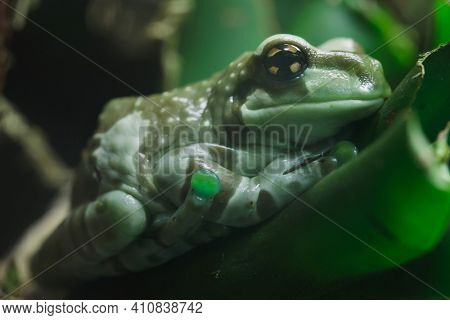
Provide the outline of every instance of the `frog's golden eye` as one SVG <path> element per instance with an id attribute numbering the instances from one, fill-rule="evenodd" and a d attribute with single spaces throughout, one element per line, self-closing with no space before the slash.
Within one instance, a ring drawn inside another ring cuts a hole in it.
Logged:
<path id="1" fill-rule="evenodd" d="M 297 46 L 290 44 L 279 44 L 266 51 L 263 59 L 263 63 L 266 70 L 271 77 L 277 80 L 283 81 L 290 80 L 297 78 L 304 72 L 307 66 L 307 60 L 306 56 Z"/>

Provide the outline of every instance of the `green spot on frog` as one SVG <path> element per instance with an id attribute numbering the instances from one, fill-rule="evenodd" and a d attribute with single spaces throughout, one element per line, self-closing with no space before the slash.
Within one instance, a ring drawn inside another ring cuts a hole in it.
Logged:
<path id="1" fill-rule="evenodd" d="M 217 175 L 213 172 L 209 170 L 204 169 L 200 169 L 193 174 L 191 181 L 191 185 L 196 195 L 203 198 L 210 198 L 214 196 L 219 192 L 221 187 L 220 180 Z"/>

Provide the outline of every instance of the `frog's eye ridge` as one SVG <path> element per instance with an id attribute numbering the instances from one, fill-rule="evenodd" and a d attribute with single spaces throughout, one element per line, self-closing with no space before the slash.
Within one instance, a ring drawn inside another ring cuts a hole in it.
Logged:
<path id="1" fill-rule="evenodd" d="M 268 74 L 273 78 L 280 81 L 285 81 L 297 78 L 304 72 L 307 66 L 307 57 L 298 47 L 292 44 L 278 44 L 267 50 L 263 58 L 263 64 Z"/>

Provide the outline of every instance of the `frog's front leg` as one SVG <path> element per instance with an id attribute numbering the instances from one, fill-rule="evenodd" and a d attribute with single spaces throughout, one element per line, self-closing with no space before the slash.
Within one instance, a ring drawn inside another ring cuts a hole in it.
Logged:
<path id="1" fill-rule="evenodd" d="M 39 277 L 39 280 L 47 285 L 60 285 L 60 282 L 75 282 L 84 279 L 113 273 L 104 268 L 102 262 L 117 254 L 130 244 L 140 234 L 144 231 L 146 224 L 146 214 L 143 205 L 132 196 L 122 191 L 117 190 L 108 192 L 100 196 L 96 200 L 75 209 L 62 223 L 46 241 L 31 261 L 31 273 L 36 275 L 47 269 L 51 263 L 58 262 L 53 267 Z"/>
<path id="2" fill-rule="evenodd" d="M 216 173 L 222 184 L 222 190 L 215 198 L 210 210 L 204 220 L 231 227 L 244 227 L 254 225 L 266 219 L 284 207 L 296 195 L 300 194 L 330 171 L 337 167 L 336 160 L 332 157 L 324 157 L 292 172 L 286 173 L 297 162 L 295 158 L 280 157 L 274 160 L 255 176 L 243 176 L 234 167 L 225 166 L 216 158 L 211 150 L 217 151 L 220 146 L 209 146 L 205 144 L 196 144 L 174 151 L 164 156 L 160 161 L 155 180 L 161 189 L 171 185 L 178 184 L 167 197 L 176 205 L 180 205 L 186 194 L 186 178 L 194 169 L 205 168 Z M 228 152 L 239 153 L 240 151 L 223 147 L 220 153 L 222 159 L 229 159 L 234 156 L 223 155 Z"/>
<path id="3" fill-rule="evenodd" d="M 256 176 L 249 177 L 238 174 L 238 170 L 234 170 L 221 164 L 211 151 L 222 147 L 217 145 L 197 144 L 170 151 L 160 159 L 154 173 L 154 180 L 159 190 L 167 190 L 164 195 L 165 199 L 177 208 L 172 215 L 161 220 L 152 226 L 153 231 L 147 231 L 110 261 L 106 262 L 118 273 L 139 271 L 162 264 L 186 252 L 199 245 L 228 234 L 231 228 L 245 227 L 258 224 L 277 212 L 329 172 L 338 166 L 337 160 L 331 156 L 325 156 L 287 174 L 286 171 L 298 162 L 296 158 L 277 158 Z M 192 180 L 200 172 L 213 172 L 220 184 L 220 193 L 199 196 Z M 221 154 L 228 152 L 240 152 L 223 147 Z"/>
<path id="4" fill-rule="evenodd" d="M 229 201 L 226 207 L 216 221 L 234 227 L 245 227 L 257 224 L 265 220 L 282 209 L 289 203 L 308 189 L 319 180 L 333 170 L 337 168 L 338 164 L 334 157 L 327 156 L 316 159 L 314 158 L 304 166 L 291 170 L 298 163 L 297 159 L 281 157 L 274 160 L 267 166 L 256 177 L 242 177 L 241 181 L 235 192 Z"/>
<path id="5" fill-rule="evenodd" d="M 156 237 L 162 245 L 169 246 L 174 244 L 180 239 L 184 238 L 202 223 L 213 203 L 214 197 L 220 190 L 221 185 L 219 177 L 213 172 L 209 170 L 201 169 L 193 173 L 191 177 L 191 188 L 182 204 L 157 232 Z"/>

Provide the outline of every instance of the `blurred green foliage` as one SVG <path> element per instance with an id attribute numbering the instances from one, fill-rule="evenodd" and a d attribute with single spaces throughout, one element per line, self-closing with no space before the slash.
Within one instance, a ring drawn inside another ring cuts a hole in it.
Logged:
<path id="1" fill-rule="evenodd" d="M 301 36 L 314 45 L 318 45 L 332 37 L 350 37 L 361 43 L 367 52 L 382 62 L 388 80 L 393 86 L 397 85 L 413 65 L 420 51 L 432 49 L 431 45 L 449 41 L 450 24 L 449 7 L 445 5 L 446 0 L 437 0 L 426 3 L 421 0 L 413 0 L 400 4 L 416 11 L 408 13 L 411 17 L 403 17 L 395 8 L 396 0 L 383 1 L 367 0 L 244 0 L 219 1 L 197 0 L 193 12 L 179 31 L 181 67 L 180 85 L 203 79 L 220 70 L 244 51 L 254 50 L 261 41 L 269 35 L 277 33 L 291 33 Z"/>
<path id="2" fill-rule="evenodd" d="M 334 37 L 350 37 L 361 43 L 365 50 L 373 56 L 383 62 L 386 75 L 391 84 L 395 84 L 414 63 L 417 52 L 417 48 L 407 33 L 402 33 L 404 28 L 392 15 L 388 10 L 382 8 L 372 1 L 364 0 L 355 0 L 335 1 L 318 0 L 314 1 L 292 1 L 287 6 L 286 1 L 276 1 L 279 13 L 279 19 L 282 25 L 282 31 L 299 35 L 316 45 Z M 395 41 L 390 41 L 395 37 Z"/>
<path id="3" fill-rule="evenodd" d="M 195 2 L 194 10 L 180 30 L 179 37 L 180 41 L 179 48 L 181 56 L 182 73 L 180 82 L 184 84 L 204 79 L 219 71 L 244 52 L 255 49 L 261 40 L 268 36 L 272 32 L 270 14 L 266 6 L 266 0 L 259 1 L 251 0 L 234 0 L 220 1 L 200 0 Z"/>
<path id="4" fill-rule="evenodd" d="M 437 10 L 435 15 L 434 32 L 435 30 L 434 43 L 435 45 L 444 44 L 450 41 L 450 6 L 448 0 L 435 0 L 435 9 Z"/>

